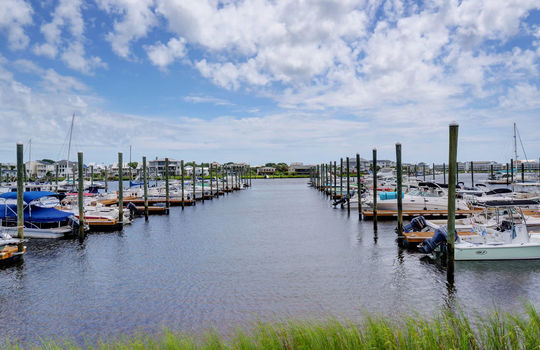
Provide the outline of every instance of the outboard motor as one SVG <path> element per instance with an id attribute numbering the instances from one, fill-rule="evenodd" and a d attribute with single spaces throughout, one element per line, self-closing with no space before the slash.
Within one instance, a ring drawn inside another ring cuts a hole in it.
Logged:
<path id="1" fill-rule="evenodd" d="M 448 234 L 446 225 L 443 225 L 438 228 L 440 229 L 435 230 L 433 237 L 425 240 L 419 247 L 421 251 L 427 254 L 432 252 L 436 247 L 446 242 Z M 454 231 L 455 241 L 457 242 L 459 238 L 456 231 Z"/>
<path id="2" fill-rule="evenodd" d="M 403 226 L 403 231 L 407 233 L 408 232 L 419 232 L 423 230 L 427 225 L 423 216 L 419 216 L 414 218 L 413 218 L 409 224 Z"/>
<path id="3" fill-rule="evenodd" d="M 78 231 L 80 226 L 80 223 L 78 219 L 73 215 L 68 218 L 69 225 L 71 226 L 73 235 L 78 235 Z"/>
<path id="4" fill-rule="evenodd" d="M 348 198 L 346 197 L 342 197 L 342 198 L 335 200 L 332 205 L 335 207 L 340 204 L 342 205 L 348 201 Z"/>
<path id="5" fill-rule="evenodd" d="M 126 207 L 130 212 L 130 219 L 134 219 L 132 218 L 136 215 L 140 215 L 141 214 L 134 204 L 131 202 L 129 202 Z"/>

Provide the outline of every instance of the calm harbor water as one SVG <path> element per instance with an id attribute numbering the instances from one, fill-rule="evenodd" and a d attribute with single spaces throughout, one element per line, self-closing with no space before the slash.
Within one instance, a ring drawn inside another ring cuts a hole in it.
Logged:
<path id="1" fill-rule="evenodd" d="M 149 222 L 139 218 L 121 232 L 92 234 L 82 243 L 76 240 L 30 241 L 24 264 L 0 270 L 0 320 L 2 336 L 12 340 L 35 341 L 40 338 L 68 338 L 80 341 L 139 331 L 158 332 L 165 327 L 175 330 L 195 332 L 212 327 L 225 331 L 237 326 L 245 326 L 256 320 L 305 319 L 335 316 L 358 320 L 368 311 L 392 315 L 414 311 L 429 315 L 455 300 L 469 313 L 492 310 L 495 304 L 508 311 L 521 309 L 523 299 L 540 308 L 540 261 L 492 262 L 457 262 L 455 290 L 447 289 L 445 270 L 424 259 L 422 255 L 400 249 L 395 241 L 394 222 L 380 222 L 376 234 L 371 221 L 359 222 L 355 212 L 348 218 L 346 210 L 331 209 L 331 202 L 319 192 L 308 187 L 306 179 L 254 180 L 252 188 L 184 209 L 173 207 L 169 216 L 151 216 Z"/>

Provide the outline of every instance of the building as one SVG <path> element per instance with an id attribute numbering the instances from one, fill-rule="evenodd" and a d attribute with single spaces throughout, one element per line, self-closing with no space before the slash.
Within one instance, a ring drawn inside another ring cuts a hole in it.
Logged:
<path id="1" fill-rule="evenodd" d="M 32 178 L 44 178 L 47 174 L 51 175 L 55 174 L 55 164 L 53 163 L 44 162 L 39 160 L 33 160 L 25 163 L 26 171 L 28 176 Z"/>
<path id="2" fill-rule="evenodd" d="M 165 176 L 165 159 L 160 159 L 156 158 L 157 159 L 148 161 L 148 174 L 152 176 L 157 175 L 161 177 Z M 181 161 L 172 159 L 169 159 L 169 168 L 168 173 L 172 176 L 181 176 Z"/>
<path id="3" fill-rule="evenodd" d="M 257 168 L 257 175 L 274 175 L 276 171 L 277 170 L 273 167 L 269 167 L 263 166 L 265 167 L 261 167 Z"/>
<path id="4" fill-rule="evenodd" d="M 66 160 L 61 160 L 56 163 L 58 166 L 58 171 L 59 177 L 61 177 L 66 178 L 68 175 L 72 177 L 74 172 L 74 168 L 76 173 L 77 166 L 77 162 L 73 162 Z"/>
<path id="5" fill-rule="evenodd" d="M 297 162 L 295 163 L 291 163 L 289 166 L 288 171 L 290 174 L 303 175 L 309 175 L 311 171 L 314 167 L 313 165 L 304 165 L 303 163 Z"/>

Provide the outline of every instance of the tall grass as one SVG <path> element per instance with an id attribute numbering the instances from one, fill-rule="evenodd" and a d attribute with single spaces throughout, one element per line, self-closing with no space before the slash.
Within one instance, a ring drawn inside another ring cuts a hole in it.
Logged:
<path id="1" fill-rule="evenodd" d="M 495 311 L 485 317 L 472 320 L 462 312 L 444 311 L 432 318 L 407 316 L 396 320 L 379 316 L 367 316 L 360 324 L 332 319 L 324 321 L 293 321 L 277 323 L 258 323 L 249 331 L 239 329 L 226 338 L 215 331 L 209 331 L 198 337 L 167 331 L 155 336 L 139 335 L 98 342 L 81 346 L 68 342 L 44 341 L 37 345 L 28 347 L 38 349 L 77 349 L 82 348 L 105 349 L 274 349 L 443 349 L 540 349 L 540 318 L 534 306 L 525 304 L 526 314 L 514 314 Z M 7 348 L 14 349 L 22 348 L 15 344 L 9 344 Z"/>

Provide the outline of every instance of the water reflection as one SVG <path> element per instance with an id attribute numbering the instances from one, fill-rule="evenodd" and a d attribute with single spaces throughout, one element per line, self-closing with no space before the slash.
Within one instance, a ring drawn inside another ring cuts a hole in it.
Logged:
<path id="1" fill-rule="evenodd" d="M 446 270 L 441 266 L 424 260 L 423 255 L 401 249 L 396 242 L 395 222 L 380 221 L 376 232 L 371 221 L 359 221 L 357 215 L 350 215 L 344 210 L 332 210 L 331 201 L 306 185 L 303 179 L 253 180 L 253 187 L 194 207 L 173 207 L 169 216 L 151 216 L 148 223 L 140 218 L 121 232 L 90 234 L 81 244 L 77 240 L 29 241 L 25 262 L 15 267 L 0 269 L 0 323 L 9 339 L 35 340 L 42 337 L 92 338 L 141 330 L 154 333 L 164 326 L 181 331 L 197 331 L 212 326 L 224 331 L 257 320 L 322 317 L 331 314 L 358 320 L 368 311 L 392 315 L 413 310 L 430 315 L 436 310 L 458 304 L 465 310 L 483 312 L 499 302 L 504 310 L 520 309 L 522 299 L 540 304 L 540 262 L 456 263 L 454 287 L 446 284 Z"/>

